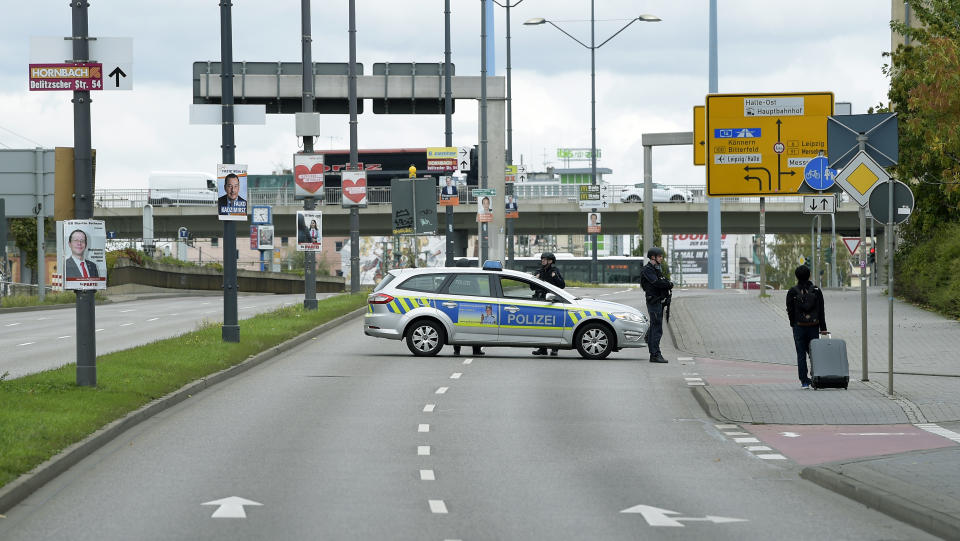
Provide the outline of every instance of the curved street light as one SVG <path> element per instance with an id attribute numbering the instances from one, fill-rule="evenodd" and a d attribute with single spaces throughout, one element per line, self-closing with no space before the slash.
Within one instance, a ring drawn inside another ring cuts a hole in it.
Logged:
<path id="1" fill-rule="evenodd" d="M 550 20 L 540 17 L 527 20 L 524 25 L 533 26 L 547 23 L 575 41 L 582 46 L 590 50 L 591 58 L 591 185 L 597 185 L 596 144 L 596 102 L 595 79 L 595 51 L 610 41 L 628 27 L 637 21 L 644 22 L 661 22 L 660 18 L 651 14 L 642 14 L 632 19 L 609 37 L 598 45 L 595 44 L 595 27 L 594 0 L 591 0 L 591 38 L 589 46 Z M 591 281 L 597 282 L 597 233 L 592 233 L 591 238 L 592 252 Z"/>

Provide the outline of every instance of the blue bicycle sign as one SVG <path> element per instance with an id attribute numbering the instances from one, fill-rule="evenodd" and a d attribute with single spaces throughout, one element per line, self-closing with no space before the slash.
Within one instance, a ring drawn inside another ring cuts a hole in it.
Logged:
<path id="1" fill-rule="evenodd" d="M 829 168 L 829 163 L 827 158 L 823 156 L 819 156 L 810 160 L 804 170 L 804 180 L 810 188 L 820 191 L 828 189 L 834 184 L 837 174 L 837 170 Z"/>

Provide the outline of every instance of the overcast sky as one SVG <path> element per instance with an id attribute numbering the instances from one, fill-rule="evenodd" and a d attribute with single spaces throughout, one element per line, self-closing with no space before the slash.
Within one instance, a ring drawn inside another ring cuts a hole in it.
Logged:
<path id="1" fill-rule="evenodd" d="M 145 188 L 150 170 L 214 171 L 221 158 L 220 127 L 188 124 L 192 62 L 220 59 L 218 0 L 90 0 L 89 19 L 90 36 L 134 38 L 134 91 L 94 93 L 92 144 L 98 151 L 97 188 Z M 886 100 L 888 82 L 881 72 L 890 43 L 890 2 L 883 0 L 719 0 L 719 92 L 726 93 L 833 91 L 838 101 L 851 101 L 855 114 Z M 658 15 L 662 23 L 635 23 L 596 53 L 597 143 L 603 154 L 598 166 L 612 168 L 611 182 L 630 183 L 642 180 L 642 133 L 692 131 L 692 106 L 703 103 L 708 89 L 708 0 L 607 0 L 596 3 L 597 44 L 641 12 Z M 590 3 L 586 0 L 526 0 L 511 10 L 514 158 L 537 172 L 546 165 L 563 166 L 555 157 L 557 147 L 590 148 L 590 52 L 549 25 L 523 26 L 532 17 L 548 18 L 587 44 L 590 39 Z M 72 109 L 69 92 L 28 92 L 29 37 L 70 35 L 72 13 L 65 0 L 34 0 L 6 3 L 0 27 L 0 148 L 73 146 Z M 375 62 L 442 62 L 444 49 L 444 1 L 357 0 L 357 59 L 369 74 Z M 300 0 L 233 0 L 234 61 L 301 61 Z M 374 115 L 370 106 L 359 119 L 358 136 L 360 149 L 443 146 L 444 115 Z M 292 116 L 269 115 L 266 126 L 237 126 L 237 163 L 248 163 L 250 173 L 268 173 L 279 167 L 290 167 L 298 145 Z M 315 62 L 345 62 L 348 58 L 347 1 L 312 2 L 313 56 Z M 452 0 L 452 56 L 458 75 L 480 75 L 480 0 Z M 654 151 L 654 180 L 672 184 L 704 184 L 704 168 L 692 166 L 691 147 L 660 147 Z M 316 149 L 349 148 L 348 115 L 324 115 Z M 454 119 L 454 145 L 478 144 L 476 102 L 460 101 Z M 505 9 L 495 6 L 496 75 L 506 75 Z"/>

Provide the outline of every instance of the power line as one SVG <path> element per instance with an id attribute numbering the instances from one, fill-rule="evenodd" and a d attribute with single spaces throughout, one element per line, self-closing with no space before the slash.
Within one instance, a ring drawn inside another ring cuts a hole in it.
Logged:
<path id="1" fill-rule="evenodd" d="M 0 125 L 0 129 L 10 133 L 18 137 L 30 142 L 39 147 L 43 147 L 44 145 L 40 143 L 18 133 L 5 127 L 1 126 Z"/>

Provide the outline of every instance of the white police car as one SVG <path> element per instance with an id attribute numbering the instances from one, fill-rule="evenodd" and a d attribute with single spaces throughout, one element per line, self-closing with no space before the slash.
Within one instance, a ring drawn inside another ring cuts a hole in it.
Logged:
<path id="1" fill-rule="evenodd" d="M 364 333 L 369 336 L 406 341 L 411 352 L 418 356 L 435 356 L 445 344 L 463 345 L 574 348 L 586 359 L 601 359 L 622 348 L 646 347 L 644 336 L 649 326 L 647 317 L 637 309 L 614 302 L 578 297 L 522 272 L 503 269 L 499 262 L 487 261 L 482 269 L 467 267 L 402 269 L 390 270 L 368 298 L 368 310 L 364 319 Z"/>

